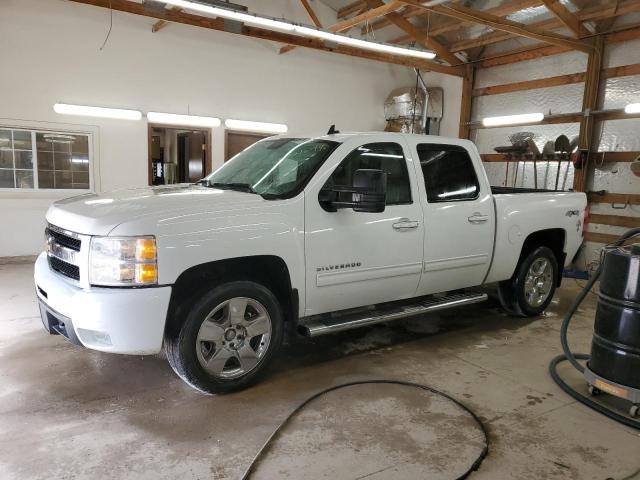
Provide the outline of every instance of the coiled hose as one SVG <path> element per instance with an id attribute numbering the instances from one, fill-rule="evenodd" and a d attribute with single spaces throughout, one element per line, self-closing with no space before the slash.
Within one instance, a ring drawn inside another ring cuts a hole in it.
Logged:
<path id="1" fill-rule="evenodd" d="M 633 420 L 623 415 L 619 414 L 581 394 L 564 382 L 557 372 L 557 368 L 558 364 L 564 361 L 569 361 L 573 367 L 581 373 L 584 373 L 584 367 L 580 364 L 578 360 L 589 360 L 590 355 L 579 353 L 574 354 L 569 347 L 567 338 L 569 325 L 573 316 L 581 303 L 588 294 L 600 275 L 602 270 L 601 264 L 571 305 L 565 315 L 561 326 L 560 337 L 562 349 L 564 353 L 553 358 L 549 365 L 549 373 L 556 384 L 566 393 L 578 401 L 606 416 L 625 425 L 633 428 L 640 429 L 640 421 Z M 620 246 L 628 239 L 640 234 L 640 228 L 635 228 L 629 230 L 619 237 L 611 246 Z"/>

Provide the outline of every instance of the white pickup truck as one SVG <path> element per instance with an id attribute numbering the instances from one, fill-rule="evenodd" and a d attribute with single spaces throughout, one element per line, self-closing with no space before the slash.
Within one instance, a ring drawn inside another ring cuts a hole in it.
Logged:
<path id="1" fill-rule="evenodd" d="M 62 334 L 73 343 L 101 351 L 129 354 L 158 354 L 163 346 L 173 370 L 191 386 L 212 394 L 246 387 L 260 379 L 281 345 L 285 326 L 308 337 L 486 300 L 486 294 L 469 289 L 496 282 L 504 308 L 517 315 L 536 316 L 546 308 L 561 280 L 562 267 L 575 256 L 581 244 L 586 201 L 584 193 L 530 191 L 490 187 L 477 150 L 470 141 L 450 138 L 392 133 L 347 133 L 308 138 L 271 137 L 254 144 L 198 183 L 81 195 L 54 203 L 47 212 L 46 249 L 35 263 L 35 284 L 44 326 L 51 334 Z"/>

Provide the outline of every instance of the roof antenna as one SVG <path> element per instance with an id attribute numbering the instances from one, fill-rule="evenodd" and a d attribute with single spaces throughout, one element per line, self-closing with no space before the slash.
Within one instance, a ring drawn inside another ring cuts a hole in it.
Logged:
<path id="1" fill-rule="evenodd" d="M 331 125 L 327 134 L 327 135 L 331 135 L 340 133 L 339 131 L 335 129 L 335 124 L 333 125 Z"/>

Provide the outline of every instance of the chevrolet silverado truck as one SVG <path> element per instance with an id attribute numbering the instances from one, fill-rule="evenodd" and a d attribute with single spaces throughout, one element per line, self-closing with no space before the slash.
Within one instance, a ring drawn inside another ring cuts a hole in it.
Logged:
<path id="1" fill-rule="evenodd" d="M 174 371 L 190 385 L 206 393 L 222 393 L 246 387 L 261 379 L 282 343 L 285 329 L 310 337 L 487 300 L 487 294 L 475 287 L 496 284 L 503 307 L 513 315 L 536 316 L 546 308 L 562 278 L 562 267 L 572 260 L 582 242 L 586 198 L 583 193 L 491 188 L 476 148 L 470 141 L 444 137 L 387 133 L 338 133 L 313 138 L 281 136 L 261 140 L 197 183 L 133 189 L 77 196 L 54 203 L 46 214 L 45 250 L 35 261 L 35 286 L 44 328 L 50 333 L 63 335 L 74 344 L 106 352 L 142 355 L 158 354 L 163 348 Z"/>

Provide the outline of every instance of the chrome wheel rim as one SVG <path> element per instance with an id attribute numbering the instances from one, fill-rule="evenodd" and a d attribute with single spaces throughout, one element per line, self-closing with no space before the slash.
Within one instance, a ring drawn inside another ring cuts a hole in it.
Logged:
<path id="1" fill-rule="evenodd" d="M 234 297 L 216 306 L 207 316 L 202 323 L 198 332 L 196 343 L 196 349 L 198 360 L 207 373 L 217 378 L 226 379 L 233 379 L 246 375 L 257 367 L 266 354 L 270 341 L 272 329 L 272 323 L 267 310 L 261 303 L 254 299 L 245 297 Z"/>
<path id="2" fill-rule="evenodd" d="M 553 269 L 550 261 L 546 258 L 537 258 L 531 265 L 528 271 L 525 279 L 524 288 L 525 299 L 530 306 L 535 307 L 539 307 L 547 300 L 552 289 L 553 281 Z"/>

